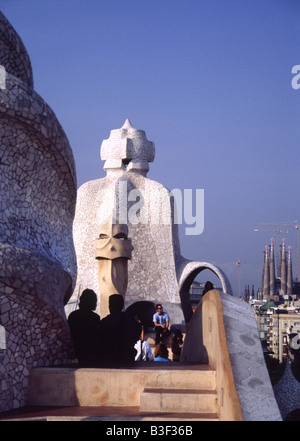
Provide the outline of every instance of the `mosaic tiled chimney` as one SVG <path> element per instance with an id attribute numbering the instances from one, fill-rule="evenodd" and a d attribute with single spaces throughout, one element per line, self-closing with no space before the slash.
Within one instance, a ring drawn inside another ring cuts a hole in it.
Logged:
<path id="1" fill-rule="evenodd" d="M 5 17 L 0 12 L 0 61 L 2 77 L 0 96 L 0 246 L 0 411 L 26 405 L 28 395 L 28 375 L 31 368 L 37 366 L 46 366 L 61 363 L 72 358 L 72 348 L 64 308 L 73 291 L 76 277 L 76 259 L 72 238 L 72 228 L 76 199 L 76 181 L 73 155 L 65 134 L 51 109 L 34 90 L 31 63 L 22 41 Z"/>
<path id="2" fill-rule="evenodd" d="M 175 212 L 174 200 L 170 197 L 169 192 L 162 184 L 147 178 L 149 163 L 153 162 L 155 153 L 154 143 L 148 140 L 144 131 L 134 128 L 128 119 L 122 127 L 111 131 L 110 137 L 102 142 L 101 156 L 107 176 L 103 178 L 85 183 L 78 189 L 76 212 L 74 222 L 74 243 L 77 257 L 78 269 L 77 285 L 70 303 L 67 307 L 69 311 L 73 307 L 81 291 L 86 288 L 91 288 L 99 295 L 97 268 L 94 252 L 95 242 L 100 224 L 104 222 L 105 217 L 111 217 L 114 209 L 120 223 L 127 223 L 130 237 L 133 245 L 132 257 L 128 264 L 128 286 L 125 298 L 126 308 L 137 302 L 163 303 L 170 314 L 171 322 L 178 324 L 189 322 L 192 314 L 192 309 L 189 297 L 189 287 L 198 273 L 205 269 L 210 269 L 220 280 L 224 293 L 232 294 L 230 285 L 224 273 L 214 265 L 204 262 L 196 262 L 190 261 L 181 256 L 178 232 L 178 222 L 174 222 Z"/>

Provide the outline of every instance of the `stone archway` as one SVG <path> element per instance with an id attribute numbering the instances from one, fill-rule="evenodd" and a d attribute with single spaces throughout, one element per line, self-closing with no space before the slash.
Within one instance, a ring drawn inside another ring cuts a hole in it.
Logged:
<path id="1" fill-rule="evenodd" d="M 153 329 L 153 316 L 156 311 L 154 302 L 148 301 L 137 301 L 126 308 L 126 312 L 127 311 L 133 315 L 137 315 L 141 321 L 144 327 L 146 333 L 147 332 L 151 332 Z"/>
<path id="2" fill-rule="evenodd" d="M 188 262 L 185 266 L 181 274 L 179 281 L 179 291 L 182 309 L 186 323 L 189 323 L 193 314 L 193 312 L 189 293 L 190 287 L 196 276 L 204 270 L 210 270 L 220 281 L 223 292 L 227 294 L 232 295 L 232 290 L 229 282 L 226 276 L 221 269 L 207 262 Z"/>

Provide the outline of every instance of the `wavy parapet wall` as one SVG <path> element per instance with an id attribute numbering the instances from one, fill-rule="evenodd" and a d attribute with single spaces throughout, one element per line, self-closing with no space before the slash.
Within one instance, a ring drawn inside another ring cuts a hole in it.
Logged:
<path id="1" fill-rule="evenodd" d="M 193 363 L 208 364 L 216 371 L 217 408 L 220 421 L 282 421 L 281 415 L 274 394 L 269 375 L 265 362 L 255 318 L 251 307 L 245 302 L 224 293 L 220 294 L 216 289 L 207 292 L 198 306 L 193 316 L 185 339 L 180 361 Z"/>
<path id="2" fill-rule="evenodd" d="M 53 111 L 34 90 L 30 59 L 20 38 L 4 16 L 0 12 L 0 64 L 5 70 L 5 87 L 0 90 L 0 281 L 0 321 L 4 344 L 0 351 L 2 362 L 0 368 L 0 380 L 1 386 L 0 411 L 26 405 L 28 390 L 28 376 L 30 367 L 61 363 L 72 358 L 72 348 L 64 310 L 64 306 L 70 298 L 75 285 L 77 268 L 72 236 L 72 229 L 76 200 L 76 175 L 73 154 L 66 136 Z"/>

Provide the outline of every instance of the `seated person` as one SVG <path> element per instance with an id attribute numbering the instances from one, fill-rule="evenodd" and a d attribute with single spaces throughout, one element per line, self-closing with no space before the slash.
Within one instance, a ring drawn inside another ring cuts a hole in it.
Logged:
<path id="1" fill-rule="evenodd" d="M 152 361 L 155 359 L 154 358 L 150 345 L 148 341 L 140 340 L 134 346 L 137 352 L 137 354 L 135 358 L 135 361 Z"/>
<path id="2" fill-rule="evenodd" d="M 156 344 L 160 343 L 163 339 L 170 335 L 169 325 L 170 321 L 168 313 L 163 311 L 163 308 L 161 304 L 157 304 L 156 307 L 156 312 L 153 316 L 153 321 L 155 329 L 156 336 L 155 338 L 155 342 Z"/>
<path id="3" fill-rule="evenodd" d="M 168 357 L 168 350 L 167 346 L 163 343 L 159 343 L 155 350 L 155 356 L 154 361 L 157 362 L 161 361 L 162 362 L 171 362 L 171 361 Z"/>
<path id="4" fill-rule="evenodd" d="M 124 302 L 122 295 L 118 294 L 114 294 L 109 297 L 109 306 L 110 314 L 101 320 L 101 331 L 103 336 L 102 343 L 102 352 L 104 361 L 109 362 L 134 362 L 137 351 L 134 347 L 137 341 L 139 340 L 141 332 L 141 326 L 129 312 L 123 312 Z"/>
<path id="5" fill-rule="evenodd" d="M 153 361 L 154 359 L 153 353 L 152 353 L 150 345 L 148 341 L 144 341 L 144 328 L 138 316 L 135 317 L 138 323 L 140 323 L 141 327 L 141 332 L 140 339 L 134 346 L 137 352 L 135 359 L 135 361 Z"/>
<path id="6" fill-rule="evenodd" d="M 178 329 L 176 329 L 172 340 L 172 347 L 171 345 L 173 356 L 173 361 L 179 361 L 180 359 L 181 351 L 183 344 L 183 336 L 182 332 Z"/>
<path id="7" fill-rule="evenodd" d="M 90 289 L 85 289 L 80 296 L 79 309 L 72 312 L 68 318 L 68 322 L 76 356 L 80 365 L 88 367 L 97 364 L 100 358 L 99 343 L 101 340 L 100 317 L 95 311 L 97 303 L 97 297 L 95 292 Z"/>

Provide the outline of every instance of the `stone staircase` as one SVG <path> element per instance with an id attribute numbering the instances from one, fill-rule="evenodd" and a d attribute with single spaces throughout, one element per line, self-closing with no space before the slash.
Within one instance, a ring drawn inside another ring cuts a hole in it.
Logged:
<path id="1" fill-rule="evenodd" d="M 155 376 L 144 388 L 140 395 L 140 414 L 146 416 L 150 419 L 179 420 L 218 420 L 217 407 L 216 382 L 216 372 L 208 366 L 203 366 L 202 370 L 193 370 L 185 369 L 173 371 L 174 370 L 166 370 L 163 375 Z"/>
<path id="2" fill-rule="evenodd" d="M 31 371 L 30 380 L 30 400 L 29 405 L 46 411 L 47 407 L 57 408 L 57 417 L 68 419 L 77 418 L 83 419 L 92 417 L 97 419 L 114 420 L 121 417 L 125 419 L 143 421 L 218 421 L 216 385 L 216 371 L 208 365 L 179 362 L 136 362 L 133 366 L 126 368 L 91 368 L 79 369 L 71 367 L 60 367 L 36 368 Z M 67 410 L 68 415 L 64 415 L 63 407 Z"/>

